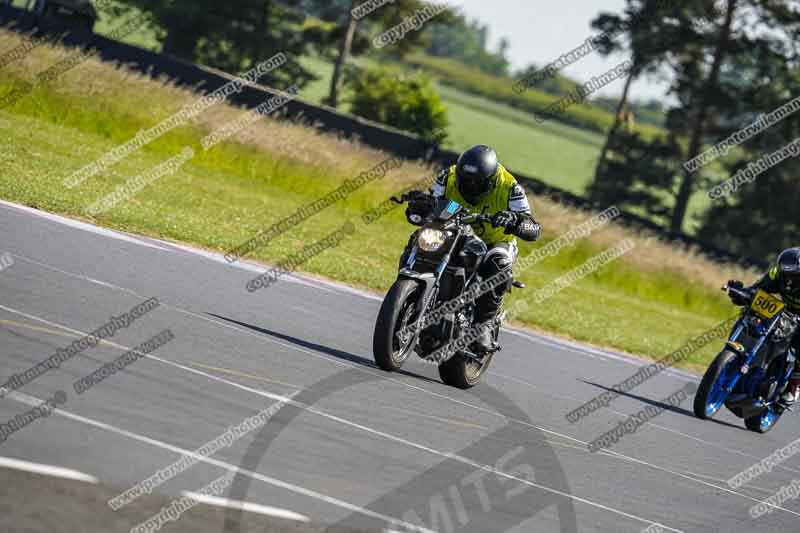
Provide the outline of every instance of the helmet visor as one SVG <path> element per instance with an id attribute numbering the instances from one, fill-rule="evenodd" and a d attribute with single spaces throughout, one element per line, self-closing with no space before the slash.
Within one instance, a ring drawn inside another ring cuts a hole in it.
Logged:
<path id="1" fill-rule="evenodd" d="M 459 190 L 465 198 L 470 199 L 470 198 L 475 199 L 485 194 L 491 189 L 492 183 L 492 177 L 485 177 L 475 174 L 459 173 L 457 183 Z"/>

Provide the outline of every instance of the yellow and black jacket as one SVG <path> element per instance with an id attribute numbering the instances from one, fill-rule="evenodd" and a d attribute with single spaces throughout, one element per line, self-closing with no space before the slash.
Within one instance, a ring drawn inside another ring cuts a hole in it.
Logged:
<path id="1" fill-rule="evenodd" d="M 494 188 L 475 204 L 470 203 L 461 195 L 456 185 L 456 166 L 454 165 L 439 174 L 431 190 L 434 197 L 443 197 L 458 203 L 473 212 L 490 215 L 507 210 L 523 215 L 527 219 L 533 221 L 533 214 L 524 190 L 517 182 L 513 175 L 500 164 L 498 172 L 497 181 Z M 475 226 L 475 233 L 485 241 L 489 248 L 499 243 L 506 242 L 512 243 L 516 240 L 514 234 L 506 234 L 503 228 L 494 228 L 490 223 L 483 223 Z"/>

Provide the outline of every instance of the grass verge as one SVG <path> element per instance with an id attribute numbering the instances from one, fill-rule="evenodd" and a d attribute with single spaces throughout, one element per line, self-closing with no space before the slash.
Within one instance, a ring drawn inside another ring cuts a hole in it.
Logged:
<path id="1" fill-rule="evenodd" d="M 221 251 L 232 249 L 298 208 L 313 201 L 386 158 L 385 154 L 299 126 L 265 118 L 235 137 L 206 152 L 199 145 L 204 135 L 244 114 L 242 110 L 219 104 L 191 123 L 174 130 L 76 188 L 63 187 L 63 178 L 198 98 L 195 94 L 90 59 L 69 71 L 50 86 L 39 86 L 0 114 L 0 164 L 4 170 L 0 178 L 0 198 L 119 229 Z M 648 236 L 613 224 L 518 274 L 530 288 L 510 294 L 510 301 L 526 297 L 593 256 L 629 237 L 637 248 L 616 261 L 563 290 L 518 318 L 522 324 L 567 337 L 656 359 L 680 347 L 690 337 L 710 328 L 735 311 L 715 288 L 729 277 L 751 278 L 754 274 L 711 263 L 692 252 L 677 249 Z M 249 258 L 273 264 L 325 236 L 349 219 L 357 225 L 355 235 L 303 265 L 300 270 L 383 292 L 394 279 L 398 257 L 411 230 L 398 208 L 368 227 L 361 220 L 361 214 L 433 170 L 408 161 L 404 166 L 322 211 L 255 252 Z M 178 154 L 187 145 L 198 154 L 175 173 L 162 177 L 107 213 L 90 217 L 85 208 L 131 178 Z M 590 216 L 542 199 L 530 198 L 544 229 L 543 242 L 521 246 L 523 256 Z M 0 98 L 23 79 L 29 79 L 62 57 L 66 51 L 43 46 L 12 66 L 0 84 Z M 696 369 L 704 365 L 719 347 L 715 344 L 693 355 L 683 366 Z M 242 286 L 243 305 L 250 298 L 270 298 L 269 289 L 248 294 Z M 7 48 L 15 45 L 16 35 L 0 32 L 0 43 Z"/>

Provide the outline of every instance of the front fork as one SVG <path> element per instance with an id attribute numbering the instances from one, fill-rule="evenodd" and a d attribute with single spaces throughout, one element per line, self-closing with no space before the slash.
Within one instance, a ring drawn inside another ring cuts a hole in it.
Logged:
<path id="1" fill-rule="evenodd" d="M 777 324 L 777 320 L 773 320 L 765 332 L 759 338 L 751 350 L 747 351 L 741 343 L 737 342 L 745 327 L 740 319 L 726 344 L 729 348 L 740 356 L 744 361 L 739 370 L 733 377 L 725 390 L 728 395 L 733 391 L 740 380 L 750 372 L 752 363 Z M 784 383 L 788 382 L 789 377 L 795 366 L 795 354 L 793 349 L 790 345 L 789 350 L 791 359 L 782 379 Z M 754 391 L 750 391 L 751 395 Z"/>

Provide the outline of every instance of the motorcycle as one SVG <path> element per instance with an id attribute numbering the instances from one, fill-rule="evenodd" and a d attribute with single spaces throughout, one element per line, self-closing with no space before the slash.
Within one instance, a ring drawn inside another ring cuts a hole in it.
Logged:
<path id="1" fill-rule="evenodd" d="M 424 360 L 437 364 L 440 377 L 445 384 L 464 389 L 475 386 L 488 369 L 494 354 L 501 349 L 497 343 L 500 327 L 507 313 L 501 312 L 488 327 L 492 327 L 493 350 L 481 355 L 472 352 L 465 341 L 478 328 L 474 318 L 476 289 L 484 282 L 478 271 L 488 252 L 487 244 L 475 235 L 472 225 L 490 221 L 491 216 L 471 213 L 455 201 L 440 199 L 436 204 L 432 213 L 413 234 L 401 262 L 398 277 L 383 300 L 376 322 L 373 340 L 373 351 L 376 364 L 385 371 L 398 371 L 413 351 Z M 405 193 L 401 198 L 391 197 L 392 202 L 403 204 L 413 199 L 415 193 Z M 523 283 L 512 281 L 514 287 L 523 288 Z"/>
<path id="2" fill-rule="evenodd" d="M 721 289 L 737 295 L 747 306 L 735 324 L 724 349 L 713 361 L 703 376 L 694 399 L 694 414 L 701 419 L 712 418 L 724 404 L 734 415 L 744 419 L 746 428 L 756 432 L 767 433 L 778 421 L 785 410 L 777 402 L 787 385 L 795 364 L 796 355 L 790 343 L 799 323 L 798 317 L 786 310 L 782 300 L 761 290 L 753 291 L 727 285 Z"/>

